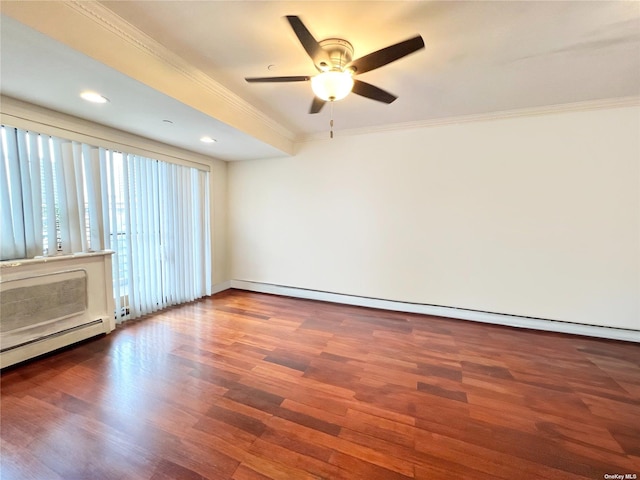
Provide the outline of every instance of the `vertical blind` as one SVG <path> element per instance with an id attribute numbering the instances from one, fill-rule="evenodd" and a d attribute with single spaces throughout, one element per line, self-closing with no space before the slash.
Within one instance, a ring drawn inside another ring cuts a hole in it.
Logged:
<path id="1" fill-rule="evenodd" d="M 111 249 L 116 252 L 113 263 L 113 278 L 117 320 L 137 317 L 171 305 L 193 300 L 211 293 L 211 266 L 209 210 L 209 173 L 201 170 L 9 127 L 1 126 L 0 206 L 2 230 L 0 252 L 2 260 Z"/>

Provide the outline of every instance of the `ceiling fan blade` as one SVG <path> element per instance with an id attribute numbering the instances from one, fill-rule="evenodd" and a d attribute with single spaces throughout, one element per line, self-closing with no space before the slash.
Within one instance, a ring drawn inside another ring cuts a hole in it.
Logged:
<path id="1" fill-rule="evenodd" d="M 410 39 L 406 40 L 374 52 L 352 61 L 345 68 L 355 67 L 355 75 L 376 69 L 417 51 L 424 48 L 424 42 L 421 36 L 419 35 Z"/>
<path id="2" fill-rule="evenodd" d="M 244 79 L 250 83 L 273 83 L 290 82 L 294 82 L 309 81 L 311 77 L 309 76 L 282 76 L 278 77 L 248 77 Z"/>
<path id="3" fill-rule="evenodd" d="M 314 96 L 309 112 L 310 114 L 314 114 L 320 112 L 321 108 L 322 109 L 326 102 L 316 96 Z"/>
<path id="4" fill-rule="evenodd" d="M 307 53 L 311 58 L 315 62 L 320 59 L 328 62 L 328 56 L 298 16 L 288 15 L 286 17 L 298 39 Z"/>
<path id="5" fill-rule="evenodd" d="M 396 96 L 390 93 L 375 86 L 359 80 L 354 79 L 354 83 L 353 87 L 352 92 L 358 95 L 388 104 L 390 104 L 398 98 Z"/>

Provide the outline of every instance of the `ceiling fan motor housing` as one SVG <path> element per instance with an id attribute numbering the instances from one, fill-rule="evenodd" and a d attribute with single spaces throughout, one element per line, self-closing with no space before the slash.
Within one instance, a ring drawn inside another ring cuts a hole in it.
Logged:
<path id="1" fill-rule="evenodd" d="M 330 38 L 318 42 L 323 51 L 328 55 L 331 64 L 327 64 L 326 57 L 313 59 L 317 69 L 321 71 L 343 71 L 345 66 L 351 62 L 354 52 L 353 47 L 347 40 L 336 38 Z"/>

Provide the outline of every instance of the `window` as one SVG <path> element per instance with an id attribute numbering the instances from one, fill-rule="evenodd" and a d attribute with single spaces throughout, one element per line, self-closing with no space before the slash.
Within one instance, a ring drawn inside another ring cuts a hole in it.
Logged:
<path id="1" fill-rule="evenodd" d="M 116 251 L 113 261 L 114 292 L 117 318 L 134 318 L 174 304 L 192 300 L 211 293 L 211 264 L 209 218 L 209 173 L 201 170 L 13 128 L 1 126 L 2 167 L 0 173 L 2 232 L 1 242 L 2 260 L 108 249 Z"/>

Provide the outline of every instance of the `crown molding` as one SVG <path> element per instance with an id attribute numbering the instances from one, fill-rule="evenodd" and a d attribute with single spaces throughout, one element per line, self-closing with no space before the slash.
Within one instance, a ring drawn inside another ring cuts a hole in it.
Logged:
<path id="1" fill-rule="evenodd" d="M 452 125 L 527 117 L 593 110 L 632 107 L 640 106 L 640 96 L 631 96 L 570 103 L 544 106 L 468 115 L 430 119 L 426 120 L 400 123 L 352 129 L 340 130 L 335 132 L 335 137 L 344 137 L 404 130 L 409 130 Z M 295 143 L 303 143 L 321 140 L 328 140 L 325 132 L 300 136 Z"/>
<path id="2" fill-rule="evenodd" d="M 155 57 L 168 67 L 210 92 L 232 108 L 262 123 L 274 132 L 292 141 L 295 137 L 294 133 L 269 117 L 198 69 L 193 66 L 152 38 L 98 2 L 89 2 L 78 0 L 68 0 L 66 5 L 85 16 L 136 48 L 151 56 Z"/>

